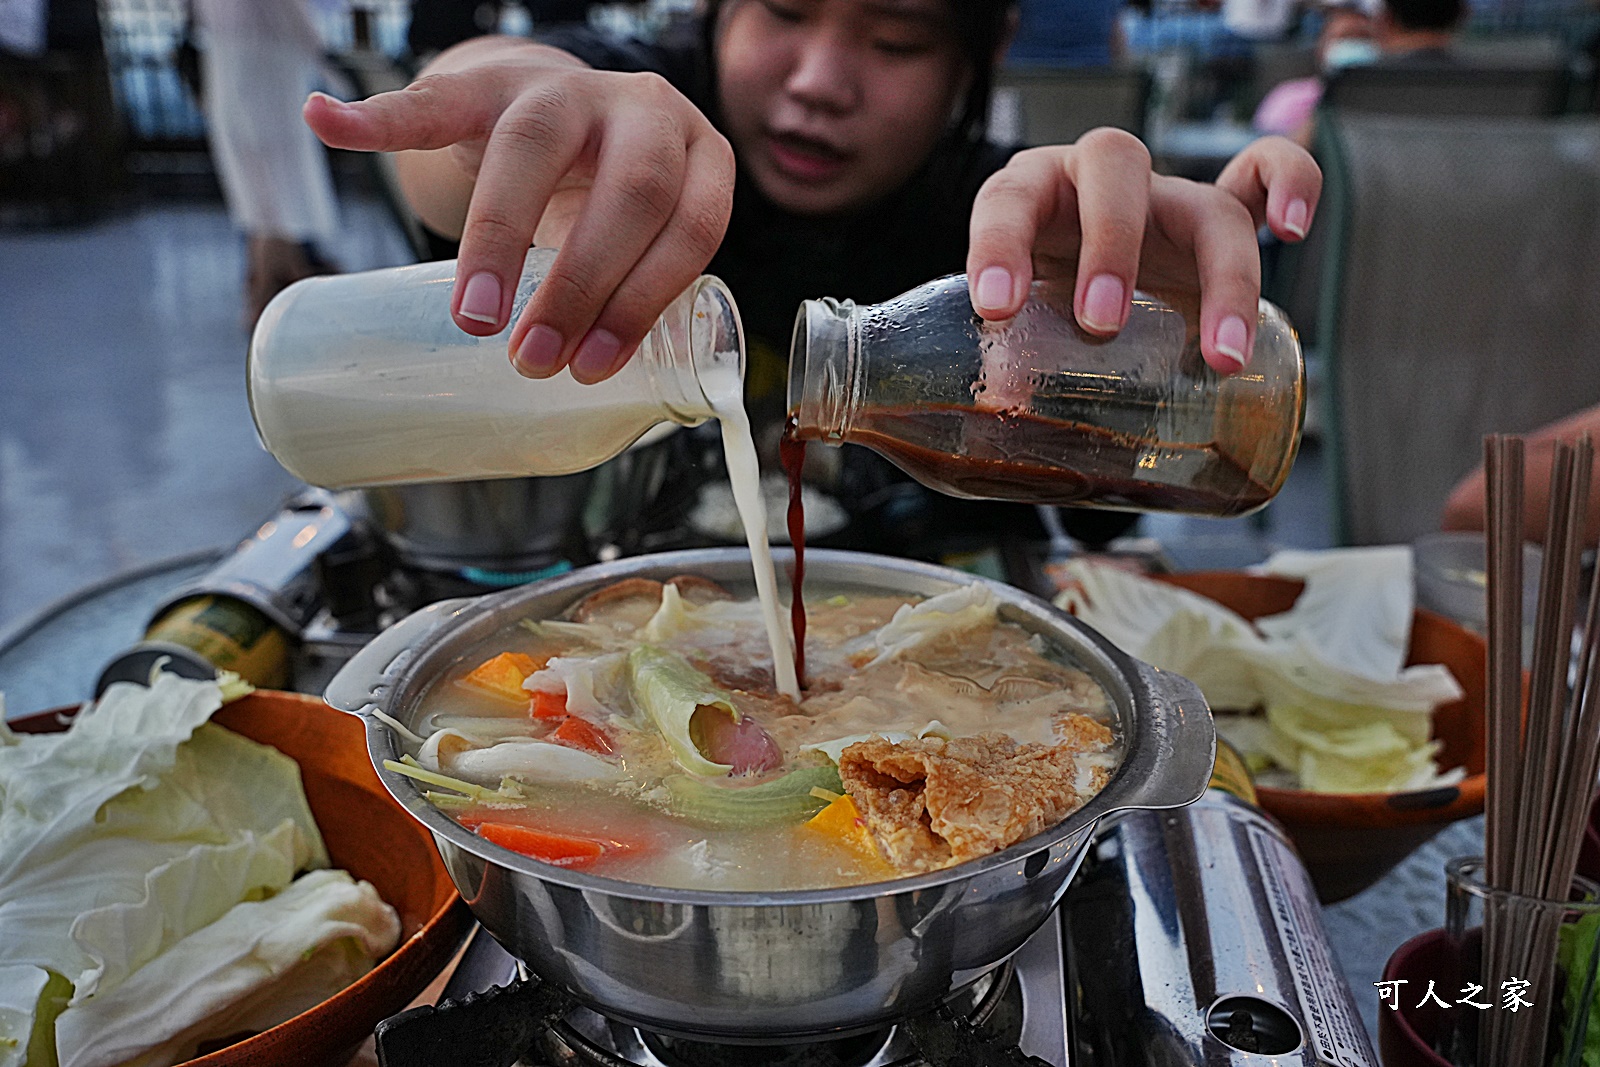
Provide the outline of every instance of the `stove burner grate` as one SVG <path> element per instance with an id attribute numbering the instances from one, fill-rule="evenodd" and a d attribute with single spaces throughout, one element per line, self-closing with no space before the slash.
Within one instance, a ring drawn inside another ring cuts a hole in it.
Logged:
<path id="1" fill-rule="evenodd" d="M 374 1034 L 381 1067 L 743 1067 L 1051 1067 L 1046 1061 L 1025 1054 L 1016 1046 L 1021 1034 L 1020 991 L 1009 962 L 932 1011 L 884 1029 L 850 1037 L 785 1045 L 735 1045 L 687 1040 L 651 1033 L 607 1018 L 581 1006 L 555 985 L 530 978 L 405 1012 L 381 1023 Z"/>

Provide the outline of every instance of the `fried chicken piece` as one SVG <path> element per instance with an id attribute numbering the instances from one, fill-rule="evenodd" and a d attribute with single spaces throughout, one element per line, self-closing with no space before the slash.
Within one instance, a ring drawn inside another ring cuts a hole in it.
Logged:
<path id="1" fill-rule="evenodd" d="M 1092 792 L 1079 793 L 1081 756 L 1105 751 L 1112 739 L 1110 729 L 1084 716 L 1073 716 L 1061 731 L 1064 741 L 1056 745 L 1020 744 L 1006 736 L 989 734 L 948 740 L 932 737 L 894 743 L 878 737 L 846 747 L 840 757 L 840 776 L 889 862 L 905 874 L 939 869 L 998 851 L 1048 828 L 1079 808 Z M 1104 770 L 1089 776 L 1095 789 L 1105 782 Z"/>

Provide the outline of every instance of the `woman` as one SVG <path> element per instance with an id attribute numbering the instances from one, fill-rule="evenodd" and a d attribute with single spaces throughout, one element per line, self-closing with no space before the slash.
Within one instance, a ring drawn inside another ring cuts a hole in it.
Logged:
<path id="1" fill-rule="evenodd" d="M 1320 191 L 1320 174 L 1307 153 L 1283 139 L 1265 138 L 1236 157 L 1214 187 L 1152 174 L 1145 146 L 1120 130 L 1095 130 L 1075 144 L 1009 153 L 980 139 L 989 86 L 1013 16 L 1006 0 L 723 0 L 712 3 L 688 41 L 641 47 L 576 32 L 548 41 L 482 37 L 443 51 L 409 88 L 348 105 L 314 94 L 305 118 L 328 145 L 396 152 L 406 195 L 428 227 L 461 238 L 453 317 L 469 333 L 487 336 L 505 327 L 524 251 L 533 242 L 562 248 L 551 272 L 509 334 L 510 355 L 522 374 L 544 378 L 567 366 L 580 382 L 597 382 L 620 368 L 668 302 L 708 266 L 730 283 L 756 342 L 750 391 L 768 392 L 799 299 L 829 294 L 873 302 L 964 265 L 978 315 L 1001 320 L 1017 312 L 1034 277 L 1075 276 L 1075 315 L 1087 331 L 1111 336 L 1124 324 L 1133 286 L 1200 294 L 1202 353 L 1223 373 L 1239 369 L 1251 348 L 1260 279 L 1255 230 L 1263 221 L 1287 241 L 1304 237 Z"/>

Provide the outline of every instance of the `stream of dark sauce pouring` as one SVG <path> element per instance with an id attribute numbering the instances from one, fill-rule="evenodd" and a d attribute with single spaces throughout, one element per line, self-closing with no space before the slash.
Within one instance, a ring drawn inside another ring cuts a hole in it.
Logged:
<path id="1" fill-rule="evenodd" d="M 791 621 L 794 637 L 795 664 L 798 683 L 803 690 L 806 686 L 805 641 L 807 617 L 803 597 L 805 532 L 801 475 L 806 451 L 806 442 L 795 434 L 798 425 L 796 416 L 790 415 L 780 442 L 780 461 L 787 478 L 789 493 L 787 513 L 787 528 L 794 555 L 791 576 Z"/>

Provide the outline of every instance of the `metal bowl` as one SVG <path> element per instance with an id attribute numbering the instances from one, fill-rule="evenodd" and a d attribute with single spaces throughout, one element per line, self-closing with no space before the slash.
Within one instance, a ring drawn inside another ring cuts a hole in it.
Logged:
<path id="1" fill-rule="evenodd" d="M 1210 711 L 1193 683 L 1134 661 L 1074 618 L 1011 587 L 992 582 L 1002 618 L 1043 636 L 1106 687 L 1114 707 L 1125 752 L 1106 788 L 1061 823 L 999 853 L 934 873 L 868 885 L 790 892 L 717 892 L 661 888 L 553 867 L 492 845 L 430 805 L 412 779 L 385 770 L 382 762 L 402 755 L 401 740 L 376 712 L 413 727 L 426 689 L 488 638 L 520 619 L 553 617 L 587 593 L 624 578 L 699 573 L 742 595 L 752 590 L 749 554 L 738 548 L 639 556 L 486 597 L 435 603 L 388 629 L 346 665 L 326 690 L 328 703 L 366 719 L 370 757 L 396 800 L 433 833 L 451 877 L 482 926 L 535 972 L 612 1017 L 662 1033 L 727 1041 L 780 1041 L 861 1031 L 928 1008 L 1004 961 L 1045 921 L 1061 898 L 1100 816 L 1123 809 L 1176 807 L 1196 799 L 1207 785 L 1216 741 Z M 930 596 L 975 580 L 952 569 L 857 553 L 816 550 L 805 558 L 811 586 Z"/>

